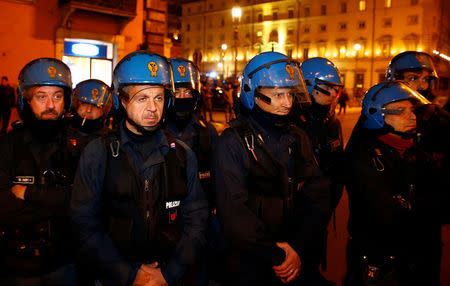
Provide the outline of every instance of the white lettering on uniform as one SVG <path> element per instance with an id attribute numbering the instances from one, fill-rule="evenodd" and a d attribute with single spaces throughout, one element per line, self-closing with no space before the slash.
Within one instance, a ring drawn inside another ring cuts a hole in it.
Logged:
<path id="1" fill-rule="evenodd" d="M 166 202 L 166 209 L 175 208 L 173 207 L 178 207 L 180 205 L 180 201 L 168 201 L 170 202 Z"/>

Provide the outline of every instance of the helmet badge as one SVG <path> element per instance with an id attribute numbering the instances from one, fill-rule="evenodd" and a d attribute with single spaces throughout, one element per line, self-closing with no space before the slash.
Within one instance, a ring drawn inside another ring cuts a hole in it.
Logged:
<path id="1" fill-rule="evenodd" d="M 180 74 L 180 77 L 185 77 L 186 69 L 183 65 L 179 65 L 177 69 Z"/>
<path id="2" fill-rule="evenodd" d="M 287 73 L 289 74 L 289 76 L 290 80 L 294 80 L 295 79 L 294 74 L 294 70 L 292 66 L 288 63 L 287 63 L 285 68 Z"/>
<path id="3" fill-rule="evenodd" d="M 95 89 L 92 89 L 91 94 L 92 92 L 92 100 L 97 100 L 97 96 L 99 93 L 98 89 L 97 88 L 93 88 Z"/>
<path id="4" fill-rule="evenodd" d="M 50 78 L 56 78 L 56 75 L 57 71 L 55 67 L 51 66 L 49 67 L 48 67 L 47 71 L 50 76 Z"/>
<path id="5" fill-rule="evenodd" d="M 151 72 L 151 77 L 157 77 L 158 66 L 157 66 L 156 62 L 149 62 L 148 64 L 148 68 Z"/>

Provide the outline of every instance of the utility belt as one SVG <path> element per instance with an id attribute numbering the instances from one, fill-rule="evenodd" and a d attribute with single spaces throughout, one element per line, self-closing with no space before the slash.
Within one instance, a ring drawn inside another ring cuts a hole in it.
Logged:
<path id="1" fill-rule="evenodd" d="M 13 255 L 26 258 L 27 257 L 51 256 L 55 254 L 55 248 L 52 242 L 52 224 L 50 220 L 46 220 L 35 224 L 24 227 L 0 227 L 0 244 L 1 252 L 5 255 Z"/>

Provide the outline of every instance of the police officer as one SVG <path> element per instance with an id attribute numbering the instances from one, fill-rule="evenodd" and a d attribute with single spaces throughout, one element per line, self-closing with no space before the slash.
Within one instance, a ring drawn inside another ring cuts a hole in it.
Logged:
<path id="1" fill-rule="evenodd" d="M 348 225 L 350 237 L 347 247 L 347 256 L 348 270 L 345 285 L 439 285 L 441 243 L 440 239 L 441 233 L 439 214 L 440 203 L 443 190 L 448 190 L 448 182 L 445 182 L 433 158 L 414 143 L 417 125 L 414 110 L 417 105 L 429 103 L 424 97 L 400 81 L 378 83 L 372 87 L 364 97 L 361 115 L 361 130 L 353 134 L 346 148 L 346 169 L 348 176 L 346 186 L 349 197 L 350 215 Z"/>
<path id="2" fill-rule="evenodd" d="M 69 225 L 68 208 L 76 162 L 70 155 L 66 133 L 66 125 L 63 119 L 64 112 L 69 110 L 71 103 L 72 82 L 69 68 L 62 61 L 52 58 L 40 58 L 27 63 L 19 74 L 19 110 L 24 124 L 16 125 L 13 131 L 1 138 L 0 161 L 0 195 L 0 260 L 1 272 L 0 285 L 76 285 L 76 276 L 73 263 L 73 245 Z"/>
<path id="3" fill-rule="evenodd" d="M 427 152 L 432 153 L 435 158 L 438 158 L 440 166 L 450 172 L 450 156 L 448 147 L 450 144 L 450 113 L 435 104 L 425 104 L 415 109 L 415 113 L 417 117 L 418 144 L 422 146 Z M 404 80 L 412 89 L 417 91 L 427 98 L 432 103 L 435 97 L 432 92 L 432 87 L 438 76 L 432 60 L 431 56 L 422 52 L 408 51 L 396 55 L 391 61 L 387 69 L 386 76 L 388 81 L 399 80 Z M 450 224 L 450 215 L 447 221 Z"/>
<path id="4" fill-rule="evenodd" d="M 112 98 L 110 89 L 108 85 L 101 81 L 96 79 L 90 79 L 78 83 L 73 92 L 70 119 L 71 127 L 68 135 L 74 152 L 80 153 L 87 144 L 92 140 L 108 133 L 109 129 L 106 124 L 112 105 Z"/>
<path id="5" fill-rule="evenodd" d="M 170 58 L 172 69 L 175 88 L 175 94 L 174 103 L 168 114 L 168 120 L 166 128 L 171 135 L 187 144 L 195 153 L 198 161 L 199 177 L 204 191 L 209 196 L 211 187 L 210 176 L 212 151 L 216 143 L 218 136 L 217 132 L 214 126 L 202 118 L 197 109 L 201 91 L 200 84 L 200 77 L 198 69 L 192 62 L 182 58 Z"/>
<path id="6" fill-rule="evenodd" d="M 335 116 L 335 109 L 337 101 L 341 94 L 343 88 L 343 84 L 338 69 L 332 62 L 327 59 L 319 57 L 315 57 L 302 62 L 300 66 L 302 72 L 305 80 L 306 86 L 311 97 L 312 105 L 299 117 L 301 126 L 306 130 L 311 140 L 315 156 L 323 173 L 330 179 L 332 184 L 330 189 L 331 205 L 330 214 L 337 206 L 341 197 L 343 189 L 343 143 L 341 123 Z M 311 261 L 315 274 L 313 279 L 319 285 L 329 285 L 333 283 L 327 281 L 320 273 L 318 267 L 319 263 L 322 263 L 322 268 L 326 270 L 326 246 L 327 232 L 323 234 L 322 249 L 322 257 L 315 255 L 311 258 L 317 260 Z M 326 219 L 326 223 L 330 220 L 331 216 Z"/>
<path id="7" fill-rule="evenodd" d="M 183 143 L 164 133 L 161 127 L 166 112 L 172 101 L 172 85 L 170 65 L 165 57 L 145 51 L 138 51 L 129 54 L 122 59 L 115 68 L 113 76 L 113 94 L 119 97 L 121 106 L 126 116 L 120 123 L 118 133 L 113 133 L 89 143 L 80 158 L 79 170 L 75 179 L 74 192 L 71 203 L 72 220 L 81 242 L 81 253 L 86 264 L 93 270 L 95 278 L 105 285 L 173 285 L 182 280 L 188 268 L 194 264 L 205 242 L 204 236 L 206 225 L 208 206 L 199 182 L 195 154 Z"/>
<path id="8" fill-rule="evenodd" d="M 209 249 L 208 247 L 207 256 L 204 260 L 203 270 L 199 277 L 200 281 L 205 284 L 220 272 L 219 265 L 220 259 L 218 255 L 218 241 L 220 236 L 219 226 L 217 218 L 214 214 L 214 205 L 211 194 L 211 167 L 212 153 L 218 138 L 217 132 L 213 125 L 208 122 L 201 117 L 198 108 L 201 90 L 200 83 L 200 74 L 198 69 L 192 62 L 182 58 L 170 58 L 172 68 L 175 87 L 175 94 L 174 103 L 168 114 L 168 120 L 166 128 L 171 135 L 187 144 L 193 150 L 196 155 L 198 164 L 199 177 L 202 187 L 208 198 L 210 213 L 207 236 Z"/>
<path id="9" fill-rule="evenodd" d="M 217 213 L 225 235 L 230 245 L 226 259 L 226 278 L 225 285 L 277 285 L 294 281 L 304 273 L 300 263 L 307 251 L 312 251 L 313 242 L 326 226 L 320 223 L 321 216 L 329 209 L 328 194 L 328 180 L 324 179 L 315 162 L 311 146 L 306 134 L 289 122 L 294 98 L 302 103 L 310 101 L 300 72 L 294 61 L 282 54 L 275 52 L 265 52 L 254 57 L 246 66 L 243 72 L 240 100 L 242 107 L 236 119 L 230 122 L 230 127 L 221 134 L 215 154 L 213 179 L 215 178 L 214 189 L 217 205 Z"/>

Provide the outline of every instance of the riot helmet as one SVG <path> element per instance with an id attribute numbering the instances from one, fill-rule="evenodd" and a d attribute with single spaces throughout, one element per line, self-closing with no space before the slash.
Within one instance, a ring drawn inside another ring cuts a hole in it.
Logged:
<path id="1" fill-rule="evenodd" d="M 428 104 L 429 102 L 426 98 L 416 91 L 412 89 L 402 81 L 394 81 L 390 82 L 383 82 L 374 86 L 367 91 L 362 102 L 362 127 L 371 130 L 379 130 L 384 128 L 388 131 L 393 131 L 387 128 L 384 118 L 385 114 L 401 114 L 401 110 L 387 110 L 385 107 L 387 104 L 404 100 L 410 100 L 415 105 Z"/>
<path id="2" fill-rule="evenodd" d="M 431 57 L 428 53 L 412 51 L 407 51 L 399 54 L 394 57 L 391 61 L 387 69 L 386 74 L 387 81 L 399 80 L 403 80 L 408 83 L 420 93 L 430 99 L 432 97 L 431 93 L 431 89 L 432 81 L 438 78 L 438 76 Z M 417 87 L 413 87 L 414 82 L 421 80 L 419 76 L 412 74 L 409 79 L 405 77 L 405 73 L 409 72 L 412 73 L 417 73 L 422 71 L 425 70 L 429 72 L 429 76 L 425 79 L 427 83 L 427 88 L 423 89 L 421 84 L 417 84 Z"/>
<path id="3" fill-rule="evenodd" d="M 337 88 L 339 93 L 343 85 L 340 74 L 336 66 L 329 60 L 325 58 L 319 57 L 315 57 L 306 60 L 302 62 L 300 66 L 305 82 L 307 88 L 310 96 L 313 100 L 313 95 L 314 89 L 327 95 L 330 95 L 330 92 L 318 86 L 319 85 L 325 85 Z"/>
<path id="4" fill-rule="evenodd" d="M 161 87 L 164 89 L 164 107 L 162 116 L 157 126 L 153 127 L 139 126 L 127 114 L 125 119 L 138 129 L 141 133 L 154 130 L 164 121 L 167 110 L 173 103 L 172 99 L 174 90 L 171 67 L 169 61 L 163 56 L 148 51 L 140 50 L 131 53 L 125 56 L 116 66 L 113 73 L 113 82 L 112 86 L 114 101 L 114 106 L 118 109 L 123 107 L 118 101 L 127 102 L 132 100 L 134 96 L 140 92 L 140 90 L 131 95 L 128 91 L 130 87 L 142 85 L 148 86 Z"/>
<path id="5" fill-rule="evenodd" d="M 19 110 L 21 114 L 30 107 L 28 102 L 30 99 L 28 93 L 29 89 L 33 87 L 44 86 L 54 86 L 61 87 L 64 91 L 64 110 L 69 112 L 71 104 L 72 85 L 71 74 L 69 67 L 66 64 L 59 60 L 54 58 L 39 58 L 30 62 L 23 67 L 19 74 L 18 83 L 18 88 L 19 92 L 18 96 Z"/>
<path id="6" fill-rule="evenodd" d="M 294 93 L 295 93 L 294 100 L 298 101 L 301 105 L 308 104 L 311 102 L 307 91 L 305 85 L 302 74 L 295 61 L 283 54 L 276 52 L 264 52 L 251 59 L 244 68 L 240 89 L 240 100 L 242 104 L 246 109 L 251 110 L 254 108 L 255 101 L 255 97 L 259 97 L 262 100 L 270 104 L 270 99 L 263 95 L 259 90 L 266 87 L 271 88 L 292 88 Z"/>

